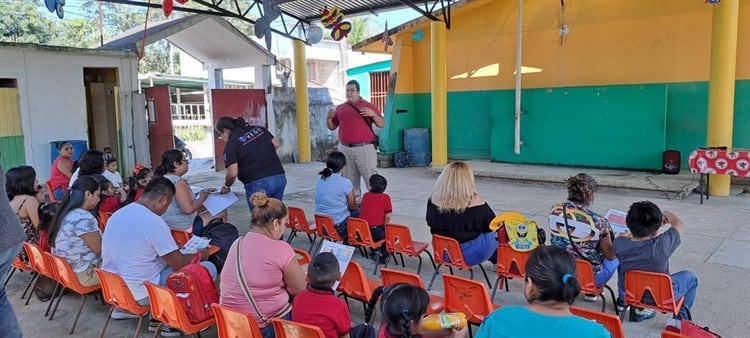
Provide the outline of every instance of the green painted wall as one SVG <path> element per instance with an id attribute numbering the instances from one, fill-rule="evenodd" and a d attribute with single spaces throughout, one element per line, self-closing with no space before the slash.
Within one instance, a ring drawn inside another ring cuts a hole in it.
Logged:
<path id="1" fill-rule="evenodd" d="M 522 92 L 523 115 L 521 124 L 522 146 L 520 155 L 513 154 L 513 122 L 514 90 L 452 92 L 448 93 L 448 157 L 455 159 L 467 159 L 480 158 L 506 162 L 660 170 L 662 152 L 667 149 L 681 150 L 684 169 L 689 152 L 706 143 L 706 131 L 708 86 L 707 82 L 685 83 L 526 89 Z M 392 153 L 403 150 L 403 128 L 430 127 L 430 93 L 394 94 L 386 107 L 386 126 L 383 130 L 381 152 Z M 750 148 L 750 133 L 746 132 L 750 124 L 750 80 L 737 81 L 734 130 L 734 148 Z M 407 110 L 405 114 L 394 114 L 395 109 Z"/>
<path id="2" fill-rule="evenodd" d="M 0 162 L 6 171 L 10 168 L 17 166 L 26 164 L 24 146 L 23 135 L 19 135 L 15 136 L 10 136 L 0 137 Z"/>

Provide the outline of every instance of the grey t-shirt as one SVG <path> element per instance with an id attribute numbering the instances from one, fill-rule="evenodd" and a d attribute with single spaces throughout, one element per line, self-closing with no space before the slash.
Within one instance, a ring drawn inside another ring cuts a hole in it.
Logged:
<path id="1" fill-rule="evenodd" d="M 614 242 L 614 248 L 616 256 L 620 263 L 619 267 L 618 280 L 620 288 L 624 288 L 624 273 L 629 270 L 641 270 L 669 274 L 669 258 L 681 243 L 680 234 L 676 229 L 671 228 L 663 233 L 647 241 L 634 241 L 626 237 L 617 237 Z"/>

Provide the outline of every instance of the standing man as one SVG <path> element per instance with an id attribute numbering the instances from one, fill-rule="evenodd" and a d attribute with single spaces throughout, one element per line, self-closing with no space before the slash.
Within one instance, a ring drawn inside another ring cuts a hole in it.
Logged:
<path id="1" fill-rule="evenodd" d="M 384 126 L 384 118 L 378 108 L 360 97 L 359 93 L 360 87 L 358 81 L 352 80 L 346 84 L 346 96 L 347 102 L 338 106 L 335 110 L 330 110 L 327 116 L 326 123 L 329 130 L 334 130 L 339 127 L 339 150 L 345 155 L 347 164 L 344 169 L 344 175 L 352 182 L 356 198 L 361 198 L 361 186 L 360 179 L 363 178 L 369 191 L 369 177 L 376 173 L 377 159 L 377 152 L 374 144 L 376 136 L 372 129 L 373 122 L 379 129 Z"/>
<path id="2" fill-rule="evenodd" d="M 26 236 L 24 231 L 15 212 L 11 209 L 8 197 L 6 193 L 6 178 L 2 166 L 0 166 L 0 277 L 4 278 L 11 267 L 13 261 L 20 253 L 22 246 L 22 242 L 26 240 Z M 22 332 L 13 308 L 6 295 L 5 285 L 0 286 L 0 331 L 3 337 L 16 338 L 22 337 Z"/>

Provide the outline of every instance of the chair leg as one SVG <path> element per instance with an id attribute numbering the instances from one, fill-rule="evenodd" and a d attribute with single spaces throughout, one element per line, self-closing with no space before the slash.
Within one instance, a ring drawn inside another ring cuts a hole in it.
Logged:
<path id="1" fill-rule="evenodd" d="M 454 274 L 452 266 L 449 265 L 448 267 L 451 275 L 452 275 Z"/>
<path id="2" fill-rule="evenodd" d="M 429 291 L 433 285 L 435 279 L 439 273 L 439 271 L 442 266 L 442 264 L 438 264 L 428 286 L 427 290 Z"/>
<path id="3" fill-rule="evenodd" d="M 372 275 L 376 275 L 377 273 L 378 268 L 380 263 L 380 259 L 379 256 L 376 258 L 375 265 Z"/>
<path id="4" fill-rule="evenodd" d="M 297 230 L 291 230 L 291 231 L 286 242 L 291 244 L 291 243 L 293 239 L 296 235 Z"/>
<path id="5" fill-rule="evenodd" d="M 418 260 L 418 264 L 417 275 L 419 275 L 421 271 L 422 261 L 422 260 L 421 256 L 417 256 Z"/>
<path id="6" fill-rule="evenodd" d="M 12 276 L 15 272 L 15 271 L 19 269 L 12 267 L 11 268 L 9 272 L 5 281 L 4 282 L 4 287 L 7 286 L 8 283 Z"/>
<path id="7" fill-rule="evenodd" d="M 423 251 L 427 253 L 430 260 L 433 266 L 433 268 L 436 268 L 436 265 L 431 252 L 427 250 Z"/>
<path id="8" fill-rule="evenodd" d="M 158 338 L 156 337 L 160 334 L 161 328 L 163 325 L 162 321 L 161 323 L 160 321 L 152 337 L 153 338 Z"/>
<path id="9" fill-rule="evenodd" d="M 598 295 L 601 297 L 602 304 L 601 305 L 601 311 L 602 313 L 606 312 L 606 299 L 604 294 L 603 292 Z M 616 309 L 616 306 L 615 307 Z"/>
<path id="10" fill-rule="evenodd" d="M 501 285 L 500 282 L 502 278 L 502 276 L 498 276 L 495 283 L 495 286 L 491 295 L 491 300 L 494 301 L 495 297 L 497 291 Z"/>
<path id="11" fill-rule="evenodd" d="M 474 277 L 473 269 L 470 266 L 469 270 L 470 274 L 470 279 L 472 279 L 473 281 Z"/>
<path id="12" fill-rule="evenodd" d="M 613 289 L 607 285 L 605 285 L 605 287 L 609 292 L 615 311 L 615 314 L 619 316 L 620 314 L 620 313 L 617 307 L 617 302 Z M 605 312 L 605 310 L 604 310 L 601 312 Z M 603 293 L 602 296 L 603 298 Z"/>
<path id="13" fill-rule="evenodd" d="M 66 288 L 63 286 L 60 291 L 60 296 L 59 296 L 51 314 L 50 315 L 49 319 L 50 321 L 53 319 L 54 315 L 55 314 L 63 295 L 62 295 L 64 291 Z M 50 301 L 54 301 L 54 294 L 53 297 Z"/>
<path id="14" fill-rule="evenodd" d="M 48 316 L 52 305 L 53 302 L 54 304 L 54 297 L 58 290 L 58 287 L 61 287 L 60 283 L 56 284 L 51 298 L 44 316 Z M 59 296 L 62 297 L 62 295 Z"/>
<path id="15" fill-rule="evenodd" d="M 485 270 L 481 264 L 479 264 L 479 267 L 484 276 L 489 288 L 492 288 L 492 284 Z M 506 285 L 507 287 L 507 282 Z"/>
<path id="16" fill-rule="evenodd" d="M 33 283 L 31 286 L 31 290 L 34 290 L 36 287 L 38 283 L 40 276 L 41 275 L 37 273 L 32 279 Z M 30 293 L 25 303 L 25 305 L 28 305 L 31 298 L 32 298 Z"/>
<path id="17" fill-rule="evenodd" d="M 314 240 L 312 236 L 311 237 L 310 233 L 306 233 L 307 236 L 309 241 L 312 243 Z"/>
<path id="18" fill-rule="evenodd" d="M 71 336 L 74 332 L 77 325 L 77 322 L 79 318 L 83 308 L 85 304 L 86 298 L 86 294 L 83 294 L 81 299 L 81 303 L 79 307 L 78 311 L 74 319 L 74 321 L 70 331 L 69 332 L 69 333 Z"/>
<path id="19" fill-rule="evenodd" d="M 140 332 L 143 319 L 144 316 L 139 316 L 136 329 L 133 337 L 136 338 L 138 338 Z"/>
<path id="20" fill-rule="evenodd" d="M 32 284 L 35 280 L 36 279 L 38 274 L 34 272 L 32 272 L 32 279 L 28 282 L 26 287 L 21 297 L 21 299 L 24 299 L 30 288 Z"/>
<path id="21" fill-rule="evenodd" d="M 106 319 L 105 322 L 105 323 L 100 333 L 100 334 L 99 338 L 103 338 L 109 323 L 111 319 L 111 316 L 115 308 L 115 306 L 111 306 Z"/>
<path id="22" fill-rule="evenodd" d="M 683 304 L 681 308 L 682 309 L 684 308 L 687 313 L 688 318 L 686 319 L 692 321 L 692 315 L 689 309 L 690 308 L 688 308 Z M 685 318 L 680 318 L 683 319 Z"/>
<path id="23" fill-rule="evenodd" d="M 406 268 L 405 267 L 405 263 L 404 260 L 403 253 L 399 253 L 399 256 L 401 261 L 402 267 Z"/>
<path id="24" fill-rule="evenodd" d="M 625 308 L 622 311 L 619 315 L 620 319 L 620 320 L 623 324 L 625 321 L 625 315 L 631 307 L 630 305 L 626 304 Z M 616 304 L 615 305 L 616 307 Z"/>
<path id="25" fill-rule="evenodd" d="M 313 249 L 316 243 L 315 242 L 316 239 L 314 239 L 311 241 L 310 248 L 308 250 L 309 253 L 312 254 L 313 254 Z"/>
<path id="26" fill-rule="evenodd" d="M 389 258 L 389 259 L 386 259 L 386 262 L 384 264 L 384 268 L 388 268 L 389 263 L 390 263 L 390 257 Z M 389 253 L 389 256 L 395 256 L 395 254 L 393 253 Z"/>

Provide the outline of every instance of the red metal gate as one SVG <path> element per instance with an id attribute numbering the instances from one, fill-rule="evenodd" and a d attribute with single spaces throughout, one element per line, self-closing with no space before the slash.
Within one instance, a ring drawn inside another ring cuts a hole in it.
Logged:
<path id="1" fill-rule="evenodd" d="M 370 73 L 370 102 L 374 105 L 379 108 L 381 112 L 384 112 L 387 94 L 388 93 L 389 71 L 382 71 L 380 72 L 374 72 Z"/>
<path id="2" fill-rule="evenodd" d="M 171 117 L 171 104 L 170 87 L 166 85 L 145 88 L 147 106 L 150 150 L 152 167 L 160 164 L 161 160 L 161 155 L 164 151 L 175 148 L 174 142 L 173 129 Z"/>
<path id="3" fill-rule="evenodd" d="M 213 89 L 211 92 L 212 104 L 213 126 L 222 116 L 239 117 L 243 117 L 247 123 L 268 128 L 265 90 L 261 89 Z M 214 141 L 215 167 L 216 171 L 224 170 L 223 153 L 225 143 L 217 138 L 214 132 Z"/>

